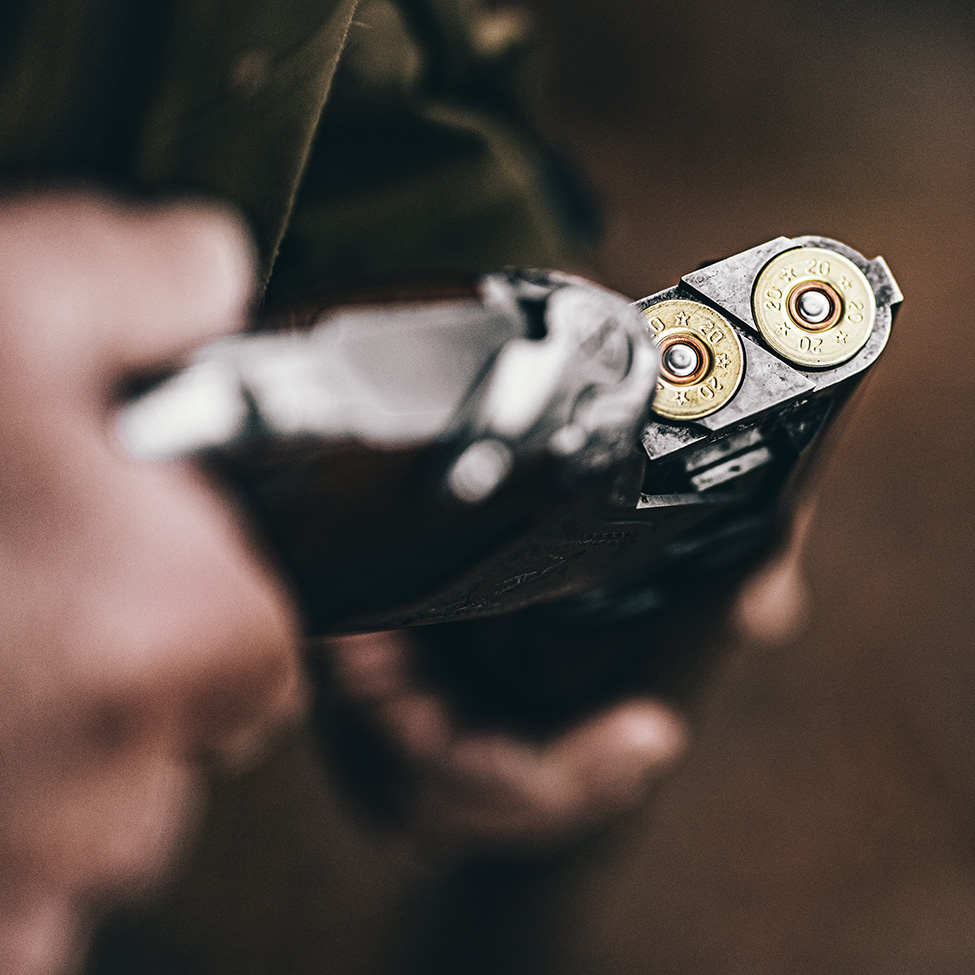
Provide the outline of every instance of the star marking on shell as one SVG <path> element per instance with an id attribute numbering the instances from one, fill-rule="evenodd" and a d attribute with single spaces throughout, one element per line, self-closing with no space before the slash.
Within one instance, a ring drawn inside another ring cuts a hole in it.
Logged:
<path id="1" fill-rule="evenodd" d="M 780 278 L 787 281 L 795 280 L 797 275 L 793 267 L 790 266 L 783 269 L 780 274 Z"/>
<path id="2" fill-rule="evenodd" d="M 686 393 L 683 389 L 679 389 L 675 391 L 675 400 L 678 405 L 682 405 L 686 404 Z"/>
<path id="3" fill-rule="evenodd" d="M 841 276 L 840 281 L 841 286 L 844 290 L 848 289 L 852 286 L 852 282 L 845 276 Z"/>
<path id="4" fill-rule="evenodd" d="M 837 344 L 847 344 L 848 334 L 841 330 L 836 332 L 834 336 L 834 342 Z"/>
<path id="5" fill-rule="evenodd" d="M 727 353 L 721 352 L 716 358 L 717 364 L 723 368 L 728 366 L 729 362 L 729 357 Z"/>
<path id="6" fill-rule="evenodd" d="M 688 318 L 687 314 L 683 311 L 679 311 L 675 317 L 675 326 L 682 328 L 686 328 L 688 324 Z"/>
<path id="7" fill-rule="evenodd" d="M 780 332 L 783 336 L 787 336 L 791 332 L 789 325 L 784 322 L 782 322 L 776 325 L 776 330 Z"/>

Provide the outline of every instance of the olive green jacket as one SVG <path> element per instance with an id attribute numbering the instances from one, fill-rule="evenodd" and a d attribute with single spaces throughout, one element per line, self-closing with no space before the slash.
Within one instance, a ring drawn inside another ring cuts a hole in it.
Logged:
<path id="1" fill-rule="evenodd" d="M 231 201 L 243 211 L 253 227 L 265 275 L 276 292 L 323 288 L 520 264 L 558 265 L 564 257 L 567 237 L 552 190 L 550 159 L 518 109 L 517 87 L 523 46 L 517 18 L 487 12 L 472 0 L 13 0 L 0 44 L 0 180 L 9 187 L 86 180 L 136 194 L 200 193 Z"/>

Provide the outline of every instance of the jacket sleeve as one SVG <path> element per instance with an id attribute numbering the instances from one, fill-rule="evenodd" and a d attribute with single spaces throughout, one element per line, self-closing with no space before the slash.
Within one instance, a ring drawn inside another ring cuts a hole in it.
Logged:
<path id="1" fill-rule="evenodd" d="M 488 11 L 476 0 L 362 0 L 350 31 L 348 45 L 322 119 L 271 284 L 277 294 L 336 285 L 341 288 L 494 269 L 506 266 L 565 266 L 577 261 L 593 228 L 587 201 L 561 160 L 534 132 L 523 106 L 527 83 L 527 21 L 513 12 Z"/>

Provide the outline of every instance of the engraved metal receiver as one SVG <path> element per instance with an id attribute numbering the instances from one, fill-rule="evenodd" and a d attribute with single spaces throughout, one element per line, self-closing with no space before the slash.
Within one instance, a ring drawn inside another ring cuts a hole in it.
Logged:
<path id="1" fill-rule="evenodd" d="M 311 635 L 471 620 L 519 611 L 527 630 L 570 631 L 640 619 L 708 586 L 729 585 L 777 542 L 794 477 L 811 447 L 885 346 L 901 294 L 886 265 L 825 237 L 778 238 L 684 276 L 677 286 L 633 303 L 580 279 L 552 272 L 515 272 L 483 276 L 469 298 L 312 310 L 297 328 L 234 337 L 203 350 L 188 368 L 125 407 L 119 428 L 130 451 L 143 457 L 199 456 L 241 500 L 293 588 Z"/>

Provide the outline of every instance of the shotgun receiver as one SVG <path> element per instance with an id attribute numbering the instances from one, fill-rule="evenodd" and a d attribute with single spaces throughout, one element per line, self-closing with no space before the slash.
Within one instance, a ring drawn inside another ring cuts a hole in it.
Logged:
<path id="1" fill-rule="evenodd" d="M 901 294 L 883 259 L 869 260 L 842 244 L 820 237 L 778 238 L 685 275 L 676 286 L 633 303 L 580 279 L 553 272 L 509 272 L 483 276 L 467 298 L 304 310 L 276 329 L 224 339 L 199 352 L 193 364 L 124 407 L 119 426 L 128 449 L 143 457 L 198 456 L 240 499 L 297 597 L 310 635 L 465 621 L 519 611 L 565 621 L 568 630 L 643 618 L 688 594 L 733 581 L 774 545 L 798 475 L 817 440 L 884 348 Z"/>

